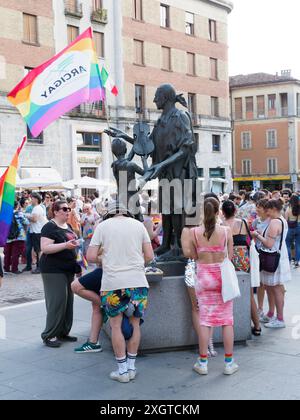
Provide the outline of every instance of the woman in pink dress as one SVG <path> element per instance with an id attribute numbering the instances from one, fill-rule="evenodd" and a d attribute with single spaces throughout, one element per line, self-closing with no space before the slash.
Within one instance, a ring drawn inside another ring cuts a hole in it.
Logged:
<path id="1" fill-rule="evenodd" d="M 183 249 L 186 257 L 197 260 L 197 277 L 196 292 L 200 310 L 199 312 L 200 330 L 200 357 L 194 366 L 194 370 L 201 375 L 208 375 L 208 365 L 207 352 L 211 328 L 216 327 L 223 327 L 223 335 L 225 351 L 225 362 L 224 375 L 232 375 L 238 371 L 238 366 L 233 359 L 234 331 L 233 327 L 234 323 L 233 316 L 233 301 L 224 303 L 222 296 L 222 286 L 221 267 L 228 249 L 229 259 L 233 258 L 233 240 L 230 228 L 218 225 L 217 220 L 219 213 L 219 202 L 213 198 L 205 199 L 204 206 L 204 219 L 203 226 L 190 230 L 190 236 L 183 241 Z"/>

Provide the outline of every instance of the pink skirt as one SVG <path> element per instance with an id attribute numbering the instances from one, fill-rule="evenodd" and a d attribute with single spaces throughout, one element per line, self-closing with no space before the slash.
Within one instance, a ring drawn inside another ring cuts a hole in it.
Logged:
<path id="1" fill-rule="evenodd" d="M 222 291 L 221 264 L 198 264 L 197 269 L 197 283 L 195 287 L 199 306 L 200 326 L 212 327 L 231 326 L 234 326 L 233 311 L 233 301 L 225 303 L 223 302 Z"/>

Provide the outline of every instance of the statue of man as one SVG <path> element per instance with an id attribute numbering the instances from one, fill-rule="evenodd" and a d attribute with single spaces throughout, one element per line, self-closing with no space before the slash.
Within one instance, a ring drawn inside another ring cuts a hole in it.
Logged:
<path id="1" fill-rule="evenodd" d="M 153 165 L 146 173 L 144 177 L 145 181 L 151 180 L 157 178 L 161 181 L 165 179 L 171 182 L 177 179 L 183 190 L 185 180 L 190 180 L 192 187 L 190 191 L 194 207 L 196 203 L 196 181 L 198 176 L 197 172 L 196 157 L 197 148 L 193 132 L 192 122 L 188 112 L 180 110 L 175 106 L 177 102 L 186 107 L 186 102 L 182 95 L 176 95 L 175 89 L 170 84 L 164 84 L 157 89 L 154 100 L 158 110 L 162 110 L 162 114 L 155 125 L 150 137 L 154 144 L 154 150 L 151 155 Z M 162 214 L 163 220 L 163 242 L 160 248 L 155 251 L 158 256 L 161 256 L 161 260 L 168 259 L 172 259 L 172 256 L 180 256 L 181 242 L 181 235 L 185 222 L 186 215 L 184 211 L 185 205 L 185 193 L 177 194 L 171 187 L 170 196 L 170 203 L 165 203 L 164 198 L 163 189 L 160 187 L 159 196 L 159 209 Z M 133 144 L 134 140 L 126 134 L 116 129 L 112 129 L 108 133 L 115 137 L 116 136 L 121 137 L 125 140 Z"/>

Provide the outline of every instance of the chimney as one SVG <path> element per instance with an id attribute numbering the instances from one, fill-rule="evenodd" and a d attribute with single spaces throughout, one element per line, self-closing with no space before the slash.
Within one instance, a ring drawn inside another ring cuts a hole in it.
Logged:
<path id="1" fill-rule="evenodd" d="M 289 70 L 281 70 L 281 76 L 283 77 L 290 78 L 291 76 L 291 72 L 293 71 Z"/>

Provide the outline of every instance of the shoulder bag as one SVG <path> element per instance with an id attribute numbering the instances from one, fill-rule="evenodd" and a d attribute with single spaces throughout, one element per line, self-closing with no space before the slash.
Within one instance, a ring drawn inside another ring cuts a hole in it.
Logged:
<path id="1" fill-rule="evenodd" d="M 226 251 L 226 256 L 221 266 L 222 288 L 222 296 L 224 303 L 226 303 L 240 297 L 241 296 L 238 279 L 233 263 L 230 261 L 228 253 L 228 247 L 227 230 L 225 227 L 226 237 L 226 241 L 225 245 Z"/>
<path id="2" fill-rule="evenodd" d="M 282 220 L 283 219 L 277 219 L 281 221 L 282 225 L 282 231 L 280 244 L 279 251 L 272 252 L 268 252 L 262 249 L 259 250 L 260 267 L 260 271 L 264 271 L 271 274 L 274 274 L 277 270 L 279 266 L 283 241 L 284 229 L 284 224 Z M 267 227 L 263 234 L 264 238 L 268 229 Z"/>

